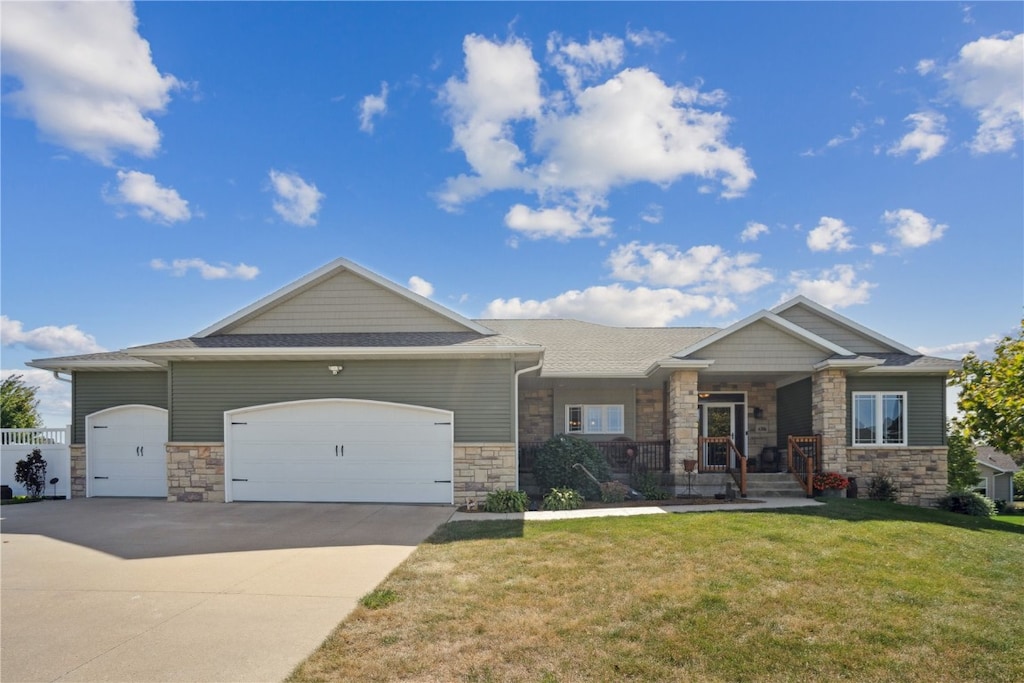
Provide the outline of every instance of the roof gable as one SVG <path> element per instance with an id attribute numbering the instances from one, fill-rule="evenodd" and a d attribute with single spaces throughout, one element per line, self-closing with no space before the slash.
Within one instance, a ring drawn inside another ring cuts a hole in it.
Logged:
<path id="1" fill-rule="evenodd" d="M 773 308 L 771 312 L 812 333 L 844 347 L 853 353 L 868 354 L 897 352 L 915 356 L 920 355 L 917 351 L 897 342 L 830 310 L 803 296 L 798 296 Z"/>
<path id="2" fill-rule="evenodd" d="M 494 334 L 489 329 L 345 259 L 338 258 L 334 261 L 207 328 L 198 333 L 196 337 L 239 334 L 321 334 L 399 332 L 475 332 L 479 334 Z"/>

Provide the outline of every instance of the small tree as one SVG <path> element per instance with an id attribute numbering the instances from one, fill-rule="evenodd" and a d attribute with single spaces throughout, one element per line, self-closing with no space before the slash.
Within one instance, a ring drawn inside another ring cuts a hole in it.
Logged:
<path id="1" fill-rule="evenodd" d="M 46 481 L 45 477 L 47 464 L 41 453 L 40 449 L 34 449 L 25 459 L 19 460 L 16 464 L 15 481 L 23 485 L 29 497 L 38 498 L 42 496 Z"/>
<path id="2" fill-rule="evenodd" d="M 972 490 L 981 478 L 981 474 L 977 465 L 976 450 L 973 445 L 963 432 L 952 424 L 948 437 L 948 451 L 947 455 L 948 473 L 947 487 L 949 491 Z"/>
<path id="3" fill-rule="evenodd" d="M 971 353 L 964 358 L 962 369 L 953 373 L 952 381 L 963 387 L 957 405 L 964 414 L 960 421 L 968 437 L 992 446 L 1005 453 L 1013 454 L 1018 463 L 1024 464 L 1024 320 L 1021 320 L 1021 329 L 1016 339 L 1007 336 L 995 346 L 994 360 L 984 360 Z"/>
<path id="4" fill-rule="evenodd" d="M 22 375 L 14 374 L 4 379 L 0 385 L 0 428 L 35 428 L 41 426 L 41 419 L 38 412 L 38 401 L 36 397 L 37 387 L 25 384 Z"/>

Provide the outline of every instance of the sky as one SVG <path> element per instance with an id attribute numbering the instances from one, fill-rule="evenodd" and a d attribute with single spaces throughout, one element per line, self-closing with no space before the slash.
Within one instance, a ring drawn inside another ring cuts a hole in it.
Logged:
<path id="1" fill-rule="evenodd" d="M 726 326 L 800 293 L 922 353 L 953 358 L 990 354 L 996 340 L 1019 329 L 1024 297 L 1024 3 L 982 3 L 82 3 L 4 2 L 0 7 L 0 336 L 3 376 L 19 373 L 38 390 L 45 424 L 58 427 L 70 421 L 70 386 L 23 364 L 30 359 L 111 350 L 187 337 L 340 256 L 469 317 L 559 317 L 630 326 Z"/>

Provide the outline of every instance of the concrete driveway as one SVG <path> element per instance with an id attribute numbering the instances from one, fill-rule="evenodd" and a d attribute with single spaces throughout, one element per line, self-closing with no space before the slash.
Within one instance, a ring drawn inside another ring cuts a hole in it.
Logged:
<path id="1" fill-rule="evenodd" d="M 0 679 L 5 681 L 279 681 L 307 656 L 356 605 L 357 600 L 380 582 L 453 512 L 452 507 L 357 504 L 312 504 L 290 503 L 179 504 L 139 499 L 85 499 L 0 507 L 2 546 L 0 550 Z"/>

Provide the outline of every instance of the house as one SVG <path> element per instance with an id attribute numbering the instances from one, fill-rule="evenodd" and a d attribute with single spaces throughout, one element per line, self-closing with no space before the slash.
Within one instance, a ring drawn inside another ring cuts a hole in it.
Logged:
<path id="1" fill-rule="evenodd" d="M 990 499 L 1012 502 L 1014 498 L 1013 474 L 1020 469 L 1012 457 L 990 446 L 976 446 L 976 460 L 981 476 L 977 489 Z"/>
<path id="2" fill-rule="evenodd" d="M 519 487 L 535 444 L 563 431 L 593 440 L 618 467 L 643 465 L 671 484 L 681 486 L 688 472 L 754 473 L 760 470 L 837 470 L 866 479 L 885 471 L 899 481 L 903 502 L 928 506 L 946 491 L 945 382 L 955 362 L 925 356 L 800 296 L 724 328 L 618 328 L 571 320 L 470 320 L 348 260 L 338 259 L 190 337 L 107 353 L 34 360 L 28 365 L 72 376 L 72 495 L 77 496 L 160 496 L 172 501 L 362 501 L 460 504 L 494 490 Z"/>

